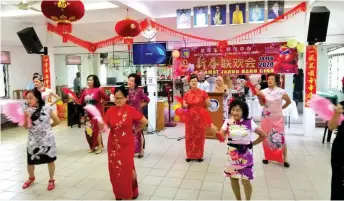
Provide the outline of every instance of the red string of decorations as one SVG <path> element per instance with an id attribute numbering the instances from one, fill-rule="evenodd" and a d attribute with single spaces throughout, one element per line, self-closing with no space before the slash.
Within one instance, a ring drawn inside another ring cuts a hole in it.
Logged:
<path id="1" fill-rule="evenodd" d="M 258 35 L 267 30 L 267 27 L 273 24 L 282 20 L 287 20 L 301 12 L 305 12 L 307 7 L 306 2 L 302 2 L 282 15 L 273 20 L 266 23 L 256 28 L 246 32 L 233 37 L 226 40 L 218 40 L 200 37 L 188 34 L 178 31 L 172 29 L 151 20 L 147 19 L 139 23 L 143 31 L 146 29 L 148 24 L 154 27 L 158 31 L 163 32 L 170 35 L 175 37 L 179 37 L 184 40 L 188 40 L 190 42 L 205 42 L 209 45 L 217 44 L 221 50 L 228 45 L 228 40 L 233 44 L 243 42 L 241 41 L 250 39 L 254 36 Z M 83 40 L 70 34 L 65 34 L 65 38 L 69 41 L 94 53 L 97 49 L 102 48 L 120 43 L 124 41 L 124 38 L 120 36 L 115 36 L 111 38 L 101 41 L 94 43 Z M 47 29 L 48 31 L 53 32 L 62 37 L 64 33 L 53 25 L 48 22 Z"/>

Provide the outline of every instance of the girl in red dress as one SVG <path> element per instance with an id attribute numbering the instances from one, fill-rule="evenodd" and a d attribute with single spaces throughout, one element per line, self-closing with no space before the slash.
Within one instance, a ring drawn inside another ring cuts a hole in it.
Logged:
<path id="1" fill-rule="evenodd" d="M 209 113 L 207 109 L 210 105 L 210 100 L 207 93 L 202 90 L 197 88 L 198 80 L 196 75 L 191 75 L 190 82 L 189 80 L 190 90 L 183 96 L 183 107 L 187 108 L 187 112 L 185 122 L 185 139 L 187 162 L 189 162 L 192 160 L 197 160 L 202 163 L 203 159 L 206 131 L 206 127 L 211 127 L 215 133 L 217 129 L 213 124 Z"/>
<path id="2" fill-rule="evenodd" d="M 101 103 L 102 99 L 109 102 L 110 98 L 100 89 L 100 83 L 99 78 L 95 75 L 89 75 L 87 78 L 87 82 L 88 88 L 82 92 L 80 99 L 81 100 L 74 100 L 73 96 L 70 96 L 75 102 L 81 105 L 90 104 L 94 105 L 100 111 L 102 111 L 102 107 Z M 101 133 L 99 132 L 97 119 L 93 119 L 93 118 L 89 113 L 88 116 L 88 120 L 89 120 L 86 124 L 85 131 L 85 135 L 90 147 L 89 152 L 89 153 L 96 152 L 94 153 L 99 154 L 101 153 L 103 149 L 103 145 Z"/>
<path id="3" fill-rule="evenodd" d="M 104 117 L 104 123 L 110 127 L 110 131 L 108 141 L 108 165 L 111 184 L 112 182 L 113 191 L 117 200 L 128 200 L 138 198 L 138 188 L 137 177 L 134 164 L 134 156 L 135 146 L 134 133 L 139 133 L 148 123 L 147 119 L 137 110 L 134 107 L 130 106 L 126 103 L 128 99 L 128 92 L 123 85 L 120 87 L 116 87 L 115 92 L 115 106 L 108 109 Z M 139 122 L 138 126 L 133 130 L 134 123 Z M 100 124 L 100 129 L 102 130 L 105 124 Z"/>

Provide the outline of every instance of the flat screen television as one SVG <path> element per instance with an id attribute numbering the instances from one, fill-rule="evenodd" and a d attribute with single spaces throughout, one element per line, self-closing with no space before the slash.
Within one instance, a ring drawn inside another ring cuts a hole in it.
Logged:
<path id="1" fill-rule="evenodd" d="M 136 65 L 149 65 L 162 64 L 166 64 L 166 43 L 135 43 L 137 44 L 133 44 L 133 64 Z"/>

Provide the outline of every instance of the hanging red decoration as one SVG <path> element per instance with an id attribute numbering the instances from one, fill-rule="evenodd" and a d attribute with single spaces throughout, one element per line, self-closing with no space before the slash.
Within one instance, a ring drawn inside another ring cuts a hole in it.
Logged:
<path id="1" fill-rule="evenodd" d="M 120 43 L 124 41 L 126 43 L 130 45 L 133 41 L 133 37 L 139 35 L 141 31 L 143 31 L 150 26 L 154 28 L 158 31 L 163 32 L 172 36 L 181 38 L 185 41 L 192 42 L 203 42 L 207 44 L 205 46 L 217 45 L 221 52 L 221 47 L 224 48 L 226 44 L 237 44 L 250 39 L 254 36 L 256 36 L 267 30 L 269 26 L 281 21 L 282 19 L 286 20 L 290 19 L 297 14 L 301 12 L 305 12 L 307 8 L 306 2 L 302 2 L 282 15 L 277 18 L 273 20 L 263 24 L 254 29 L 250 30 L 246 32 L 225 40 L 218 40 L 207 38 L 200 37 L 188 34 L 178 31 L 172 29 L 148 19 L 143 20 L 139 23 L 134 20 L 130 20 L 130 21 L 134 23 L 129 23 L 128 22 L 128 20 L 122 20 L 127 26 L 119 25 L 119 31 L 125 35 L 120 35 L 116 28 L 117 23 L 115 29 L 119 36 L 115 36 L 111 38 L 101 41 L 94 43 L 83 40 L 72 35 L 68 34 L 58 29 L 53 25 L 49 23 L 47 27 L 48 31 L 53 32 L 59 35 L 67 38 L 67 40 L 87 49 L 91 52 L 95 52 L 98 48 L 102 48 Z M 132 33 L 137 32 L 131 36 L 124 34 L 129 32 Z M 128 27 L 129 24 L 129 28 L 130 27 L 129 31 L 124 31 L 124 27 Z M 133 28 L 136 28 L 133 31 L 130 25 L 132 24 L 134 24 Z"/>
<path id="2" fill-rule="evenodd" d="M 130 46 L 133 42 L 133 38 L 137 36 L 141 33 L 141 30 L 139 22 L 136 21 L 129 18 L 126 18 L 126 19 L 119 21 L 115 26 L 115 30 L 118 35 L 124 38 L 124 43 L 127 44 L 128 44 L 128 51 L 130 48 Z"/>
<path id="3" fill-rule="evenodd" d="M 63 35 L 63 42 L 66 43 L 68 39 L 67 34 L 71 33 L 72 31 L 72 22 L 74 22 L 80 19 L 84 16 L 85 10 L 84 4 L 79 0 L 43 0 L 41 3 L 41 10 L 44 16 L 56 22 L 57 22 L 57 29 L 61 31 Z"/>

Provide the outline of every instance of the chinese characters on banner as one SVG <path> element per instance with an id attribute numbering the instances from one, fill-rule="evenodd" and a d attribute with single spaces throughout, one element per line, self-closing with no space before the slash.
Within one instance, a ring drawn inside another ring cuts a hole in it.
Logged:
<path id="1" fill-rule="evenodd" d="M 306 63 L 305 82 L 306 80 L 305 87 L 305 106 L 308 107 L 307 103 L 309 102 L 312 97 L 313 94 L 316 94 L 316 88 L 317 68 L 317 47 L 315 46 L 307 46 L 306 49 Z"/>
<path id="2" fill-rule="evenodd" d="M 51 84 L 50 71 L 50 63 L 49 56 L 47 55 L 42 55 L 42 73 L 44 81 L 44 84 L 46 88 L 51 88 Z"/>
<path id="3" fill-rule="evenodd" d="M 204 71 L 207 75 L 215 75 L 219 74 L 226 75 L 237 74 L 235 75 L 250 74 L 284 73 L 296 73 L 298 69 L 298 63 L 297 65 L 298 57 L 297 50 L 288 48 L 285 43 L 263 43 L 261 44 L 254 44 L 232 45 L 228 46 L 224 51 L 220 51 L 218 47 L 214 46 L 192 47 L 180 49 L 182 62 L 183 65 L 188 66 L 190 72 Z"/>

